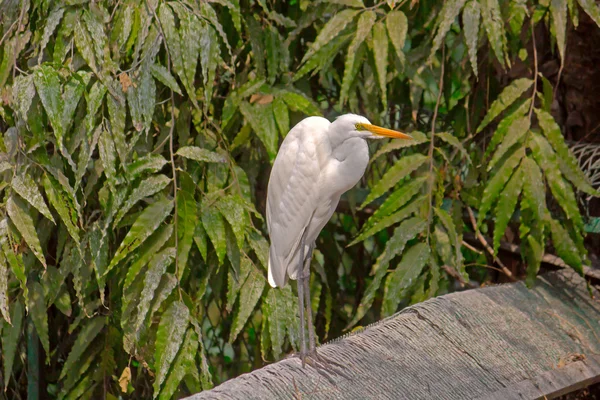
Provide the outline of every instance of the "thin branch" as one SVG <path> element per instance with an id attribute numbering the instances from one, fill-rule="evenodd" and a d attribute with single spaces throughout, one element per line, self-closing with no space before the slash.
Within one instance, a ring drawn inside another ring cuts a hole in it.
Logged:
<path id="1" fill-rule="evenodd" d="M 432 217 L 434 174 L 433 176 L 434 162 L 433 154 L 434 150 L 435 126 L 443 92 L 444 75 L 445 67 L 445 46 L 442 46 L 442 55 L 440 75 L 438 90 L 438 95 L 431 124 L 431 135 L 428 156 L 430 160 L 429 177 L 429 201 L 428 218 L 427 243 L 429 246 L 430 238 L 430 229 Z"/>
<path id="2" fill-rule="evenodd" d="M 476 237 L 488 253 L 492 256 L 494 260 L 501 268 L 503 273 L 512 280 L 516 281 L 512 273 L 501 261 L 494 253 L 494 251 L 485 238 L 480 232 L 477 226 L 477 223 L 472 210 L 468 205 L 467 210 L 469 215 L 472 226 L 475 231 Z"/>

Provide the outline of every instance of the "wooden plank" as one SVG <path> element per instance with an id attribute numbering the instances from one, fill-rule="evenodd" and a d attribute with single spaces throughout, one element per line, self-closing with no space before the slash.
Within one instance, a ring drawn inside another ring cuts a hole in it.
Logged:
<path id="1" fill-rule="evenodd" d="M 319 347 L 319 354 L 344 368 L 316 369 L 310 366 L 303 369 L 297 358 L 289 358 L 226 382 L 210 391 L 197 394 L 188 399 L 269 399 L 282 398 L 349 399 L 385 398 L 398 399 L 446 399 L 501 398 L 513 394 L 520 399 L 535 398 L 545 395 L 550 397 L 595 381 L 599 374 L 597 356 L 600 352 L 600 302 L 590 297 L 583 279 L 570 270 L 549 273 L 539 278 L 534 288 L 529 289 L 522 283 L 489 287 L 446 295 L 418 304 L 363 330 Z M 585 358 L 578 362 L 573 357 Z"/>

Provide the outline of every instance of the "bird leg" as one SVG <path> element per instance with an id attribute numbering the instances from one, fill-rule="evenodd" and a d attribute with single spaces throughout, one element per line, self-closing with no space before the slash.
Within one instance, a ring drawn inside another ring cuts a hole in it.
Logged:
<path id="1" fill-rule="evenodd" d="M 306 298 L 307 323 L 308 325 L 309 347 L 309 353 L 316 355 L 316 340 L 315 332 L 312 315 L 312 299 L 310 293 L 310 266 L 312 258 L 312 254 L 314 247 L 314 242 L 310 247 L 304 265 L 304 294 Z"/>
<path id="2" fill-rule="evenodd" d="M 302 362 L 302 367 L 305 367 L 306 349 L 305 331 L 304 322 L 305 322 L 304 315 L 304 273 L 303 269 L 304 259 L 304 237 L 302 237 L 300 245 L 300 254 L 298 266 L 297 283 L 300 325 L 299 329 L 300 333 L 300 355 Z M 308 301 L 310 305 L 310 297 Z"/>

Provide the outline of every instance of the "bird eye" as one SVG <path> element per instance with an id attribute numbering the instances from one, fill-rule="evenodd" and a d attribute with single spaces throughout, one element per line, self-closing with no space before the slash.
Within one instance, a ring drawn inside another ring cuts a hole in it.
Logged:
<path id="1" fill-rule="evenodd" d="M 366 130 L 366 129 L 362 123 L 356 123 L 355 125 L 355 129 L 358 131 L 362 131 Z"/>

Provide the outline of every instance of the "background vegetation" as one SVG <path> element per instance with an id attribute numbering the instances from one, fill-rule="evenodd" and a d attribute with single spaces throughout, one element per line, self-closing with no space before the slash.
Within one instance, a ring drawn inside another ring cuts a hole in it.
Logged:
<path id="1" fill-rule="evenodd" d="M 567 67 L 570 40 L 579 25 L 598 36 L 600 7 L 592 0 L 424 0 L 375 2 L 368 0 L 291 1 L 243 0 L 185 1 L 129 0 L 84 1 L 1 0 L 0 81 L 1 92 L 0 185 L 0 270 L 1 398 L 47 395 L 51 398 L 172 398 L 207 389 L 223 380 L 280 358 L 297 345 L 295 287 L 273 290 L 266 283 L 268 244 L 263 216 L 270 165 L 286 132 L 305 115 L 335 116 L 349 111 L 366 115 L 373 123 L 413 132 L 415 143 L 372 143 L 372 163 L 363 182 L 344 197 L 338 212 L 319 238 L 311 282 L 317 329 L 321 342 L 396 312 L 401 307 L 463 287 L 524 277 L 532 282 L 548 252 L 555 254 L 580 273 L 586 260 L 585 225 L 591 197 L 597 195 L 588 178 L 599 182 L 589 119 L 564 92 L 561 76 L 582 80 L 594 72 Z M 574 157 L 562 135 L 585 140 Z M 514 244 L 523 261 L 497 253 Z"/>

